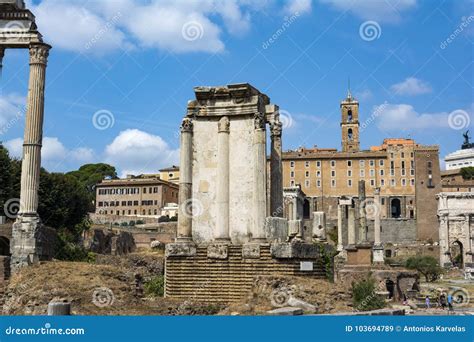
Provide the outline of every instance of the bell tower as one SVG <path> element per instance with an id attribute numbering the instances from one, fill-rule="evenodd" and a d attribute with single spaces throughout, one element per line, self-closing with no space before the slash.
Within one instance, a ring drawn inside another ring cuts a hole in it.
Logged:
<path id="1" fill-rule="evenodd" d="M 347 98 L 341 101 L 340 105 L 342 118 L 341 121 L 342 145 L 342 152 L 352 152 L 360 150 L 359 133 L 359 102 L 354 98 L 353 98 L 350 90 L 349 88 Z"/>

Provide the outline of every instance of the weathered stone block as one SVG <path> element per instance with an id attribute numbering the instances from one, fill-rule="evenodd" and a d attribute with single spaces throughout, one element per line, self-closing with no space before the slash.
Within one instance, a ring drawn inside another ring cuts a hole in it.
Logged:
<path id="1" fill-rule="evenodd" d="M 176 243 L 171 243 L 166 245 L 165 249 L 165 253 L 166 257 L 181 256 L 192 256 L 196 255 L 196 246 L 194 243 L 190 242 L 180 242 Z"/>
<path id="2" fill-rule="evenodd" d="M 268 311 L 266 312 L 270 315 L 285 316 L 290 316 L 301 315 L 303 314 L 303 310 L 301 308 L 291 307 L 282 307 L 284 308 L 280 308 Z"/>
<path id="3" fill-rule="evenodd" d="M 302 220 L 289 220 L 288 223 L 289 234 L 290 236 L 301 235 L 303 230 L 303 224 Z"/>
<path id="4" fill-rule="evenodd" d="M 271 245 L 271 252 L 273 257 L 278 258 L 284 259 L 291 258 L 305 258 L 314 259 L 319 258 L 319 254 L 320 255 L 318 246 L 314 244 L 302 242 L 290 242 L 286 243 L 275 243 Z"/>
<path id="5" fill-rule="evenodd" d="M 274 217 L 267 217 L 265 223 L 265 233 L 267 241 L 272 242 L 283 242 L 287 240 L 289 231 L 288 220 L 284 218 Z"/>
<path id="6" fill-rule="evenodd" d="M 207 248 L 207 254 L 208 258 L 217 259 L 227 259 L 228 257 L 228 246 L 225 244 L 210 244 Z"/>
<path id="7" fill-rule="evenodd" d="M 249 244 L 244 244 L 242 247 L 242 258 L 247 259 L 256 259 L 260 258 L 260 244 L 256 243 L 247 243 Z"/>

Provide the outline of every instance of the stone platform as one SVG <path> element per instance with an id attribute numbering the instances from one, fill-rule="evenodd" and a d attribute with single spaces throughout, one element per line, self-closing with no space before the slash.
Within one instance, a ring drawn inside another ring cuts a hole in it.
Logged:
<path id="1" fill-rule="evenodd" d="M 175 255 L 167 255 L 165 266 L 165 297 L 201 302 L 215 302 L 228 303 L 237 301 L 247 297 L 257 276 L 301 276 L 322 279 L 326 278 L 325 267 L 318 253 L 311 256 L 307 248 L 297 256 L 293 253 L 281 253 L 281 249 L 274 245 L 264 244 L 251 248 L 247 245 L 229 245 L 218 248 L 211 244 L 188 249 L 188 253 L 179 253 L 171 246 L 167 247 L 168 251 L 174 251 Z M 312 262 L 312 270 L 300 270 L 310 268 Z M 302 265 L 301 262 L 309 262 Z M 278 259 L 275 254 L 279 255 Z"/>

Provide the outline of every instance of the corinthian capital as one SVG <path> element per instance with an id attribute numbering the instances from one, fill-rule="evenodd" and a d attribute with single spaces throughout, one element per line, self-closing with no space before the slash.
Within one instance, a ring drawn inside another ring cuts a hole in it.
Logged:
<path id="1" fill-rule="evenodd" d="M 272 123 L 271 124 L 270 126 L 271 130 L 271 136 L 274 137 L 281 137 L 282 133 L 282 124 L 280 121 L 276 121 Z"/>
<path id="2" fill-rule="evenodd" d="M 47 65 L 47 61 L 49 54 L 50 46 L 46 44 L 35 44 L 30 46 L 29 50 L 30 56 L 30 64 L 42 64 Z"/>
<path id="3" fill-rule="evenodd" d="M 189 118 L 184 118 L 182 121 L 181 127 L 180 128 L 182 133 L 185 132 L 192 132 L 193 130 L 193 123 L 191 119 Z"/>
<path id="4" fill-rule="evenodd" d="M 265 117 L 263 113 L 257 112 L 254 117 L 255 129 L 265 129 Z"/>

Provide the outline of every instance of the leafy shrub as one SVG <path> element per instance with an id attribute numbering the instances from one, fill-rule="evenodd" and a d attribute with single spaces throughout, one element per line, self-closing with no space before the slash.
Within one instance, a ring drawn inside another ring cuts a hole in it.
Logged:
<path id="1" fill-rule="evenodd" d="M 135 226 L 135 220 L 134 222 L 133 220 L 129 222 L 129 226 Z"/>
<path id="2" fill-rule="evenodd" d="M 164 275 L 160 275 L 152 278 L 144 284 L 145 294 L 148 296 L 156 297 L 157 296 L 162 297 L 164 294 Z"/>
<path id="3" fill-rule="evenodd" d="M 427 282 L 431 282 L 437 280 L 441 274 L 442 270 L 438 263 L 437 259 L 431 256 L 415 256 L 407 259 L 406 264 L 406 268 L 416 270 L 424 276 Z"/>
<path id="4" fill-rule="evenodd" d="M 168 216 L 161 216 L 158 218 L 158 222 L 160 223 L 165 222 L 169 222 L 170 220 Z"/>
<path id="5" fill-rule="evenodd" d="M 127 222 L 123 222 L 119 225 L 124 226 L 128 226 L 128 223 Z"/>
<path id="6" fill-rule="evenodd" d="M 170 218 L 169 221 L 172 222 L 176 222 L 178 218 L 177 216 L 174 216 Z"/>
<path id="7" fill-rule="evenodd" d="M 383 298 L 376 294 L 376 281 L 372 277 L 368 276 L 367 278 L 360 281 L 352 284 L 353 302 L 353 307 L 361 311 L 366 311 L 380 309 L 385 307 L 385 302 Z"/>
<path id="8" fill-rule="evenodd" d="M 144 221 L 142 220 L 137 220 L 136 223 L 137 225 L 144 224 Z"/>

